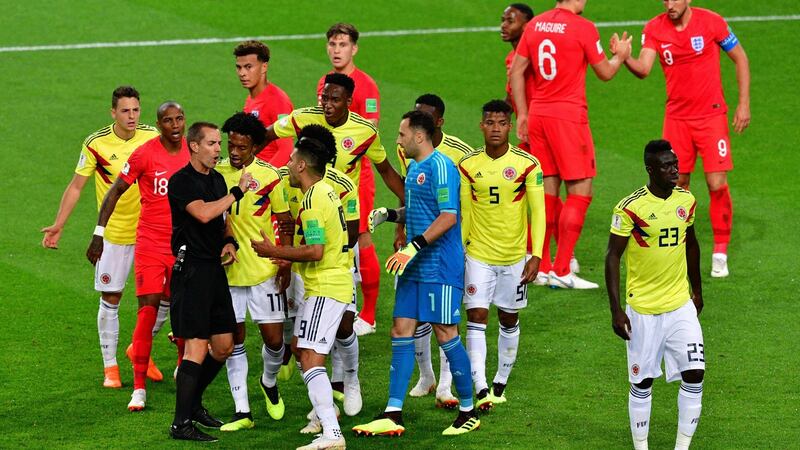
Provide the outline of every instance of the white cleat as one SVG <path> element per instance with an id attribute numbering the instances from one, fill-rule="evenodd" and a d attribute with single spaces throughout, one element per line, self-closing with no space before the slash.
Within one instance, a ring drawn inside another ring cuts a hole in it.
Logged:
<path id="1" fill-rule="evenodd" d="M 554 271 L 550 271 L 549 276 L 549 285 L 551 288 L 576 289 L 595 289 L 600 286 L 597 284 L 583 279 L 571 272 L 562 277 L 557 276 Z"/>
<path id="2" fill-rule="evenodd" d="M 533 281 L 533 284 L 537 286 L 547 286 L 549 282 L 549 278 L 548 273 L 544 272 L 538 272 L 537 275 Z"/>
<path id="3" fill-rule="evenodd" d="M 362 410 L 362 399 L 359 380 L 357 376 L 353 377 L 347 377 L 344 381 L 344 400 L 343 405 L 344 411 L 347 416 L 355 416 Z"/>
<path id="4" fill-rule="evenodd" d="M 375 333 L 376 331 L 376 326 L 368 323 L 359 317 L 357 317 L 353 324 L 353 329 L 358 337 L 362 336 Z"/>
<path id="5" fill-rule="evenodd" d="M 408 394 L 412 397 L 423 397 L 435 392 L 436 388 L 436 382 L 428 379 L 420 378 L 416 384 Z"/>
<path id="6" fill-rule="evenodd" d="M 142 411 L 145 407 L 146 399 L 146 389 L 135 389 L 132 394 L 131 399 L 128 405 L 128 410 L 132 412 L 138 411 Z"/>
<path id="7" fill-rule="evenodd" d="M 727 255 L 723 253 L 712 253 L 712 262 L 711 277 L 718 278 L 723 278 L 728 276 L 729 272 L 727 264 Z"/>
<path id="8" fill-rule="evenodd" d="M 319 450 L 323 449 L 340 450 L 346 450 L 346 444 L 343 435 L 335 439 L 330 438 L 320 435 L 309 444 L 304 446 L 298 447 L 297 450 Z"/>
<path id="9" fill-rule="evenodd" d="M 300 430 L 300 434 L 318 434 L 322 432 L 322 426 L 320 421 L 316 414 L 314 409 L 312 408 L 306 417 L 309 421 L 307 425 Z M 337 405 L 334 402 L 334 407 L 337 419 L 337 421 L 340 417 L 340 411 Z"/>
<path id="10" fill-rule="evenodd" d="M 578 261 L 574 255 L 572 255 L 569 263 L 570 271 L 575 274 L 581 273 L 580 272 L 580 265 Z"/>
<path id="11" fill-rule="evenodd" d="M 449 388 L 446 390 L 437 390 L 435 404 L 437 408 L 450 409 L 456 409 L 459 405 L 459 400 L 455 397 L 454 397 Z"/>

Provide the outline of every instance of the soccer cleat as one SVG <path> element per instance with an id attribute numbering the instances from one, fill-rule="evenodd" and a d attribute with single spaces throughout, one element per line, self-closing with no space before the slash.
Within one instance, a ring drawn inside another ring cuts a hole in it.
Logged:
<path id="1" fill-rule="evenodd" d="M 456 409 L 459 405 L 459 400 L 453 396 L 449 389 L 446 391 L 437 391 L 436 395 L 435 404 L 437 408 L 450 409 Z"/>
<path id="2" fill-rule="evenodd" d="M 287 363 L 281 366 L 277 375 L 278 381 L 288 381 L 293 375 L 295 371 L 296 367 L 294 360 L 294 356 L 292 355 Z"/>
<path id="3" fill-rule="evenodd" d="M 236 412 L 232 418 L 230 422 L 226 423 L 220 427 L 220 430 L 228 432 L 238 431 L 248 429 L 252 429 L 254 426 L 251 413 Z"/>
<path id="4" fill-rule="evenodd" d="M 723 278 L 728 276 L 729 274 L 727 263 L 727 254 L 721 253 L 712 253 L 712 262 L 711 277 L 718 278 Z"/>
<path id="5" fill-rule="evenodd" d="M 459 414 L 453 424 L 442 432 L 442 435 L 449 436 L 464 434 L 476 430 L 480 427 L 480 421 L 474 409 L 467 411 L 460 411 Z"/>
<path id="6" fill-rule="evenodd" d="M 498 383 L 493 383 L 493 387 L 490 390 L 489 396 L 490 396 L 494 405 L 501 404 L 507 402 L 507 400 L 504 394 L 505 385 Z"/>
<path id="7" fill-rule="evenodd" d="M 353 324 L 353 329 L 357 336 L 362 336 L 375 333 L 376 331 L 376 324 L 370 324 L 364 320 L 357 316 Z"/>
<path id="8" fill-rule="evenodd" d="M 549 286 L 554 289 L 560 288 L 565 289 L 595 289 L 600 286 L 597 284 L 583 279 L 571 272 L 566 275 L 559 277 L 552 271 L 549 272 Z"/>
<path id="9" fill-rule="evenodd" d="M 333 389 L 332 394 L 334 401 L 340 402 L 340 403 L 344 402 L 345 398 L 345 396 L 344 392 Z"/>
<path id="10" fill-rule="evenodd" d="M 482 389 L 477 395 L 477 400 L 474 406 L 479 410 L 484 411 L 488 411 L 492 409 L 494 405 L 493 406 L 492 398 L 489 392 L 489 388 Z"/>
<path id="11" fill-rule="evenodd" d="M 362 398 L 359 379 L 356 375 L 345 380 L 344 386 L 344 398 L 343 405 L 344 411 L 347 416 L 355 416 L 362 410 Z"/>
<path id="12" fill-rule="evenodd" d="M 190 420 L 179 426 L 171 425 L 170 428 L 169 433 L 172 439 L 181 440 L 185 440 L 201 442 L 215 442 L 219 440 L 215 437 L 207 434 L 201 431 L 194 426 Z"/>
<path id="13" fill-rule="evenodd" d="M 128 410 L 132 412 L 144 410 L 146 401 L 146 389 L 135 389 L 132 394 L 131 399 L 128 405 Z"/>
<path id="14" fill-rule="evenodd" d="M 193 414 L 191 420 L 197 424 L 202 426 L 206 428 L 219 429 L 224 423 L 218 419 L 212 416 L 206 408 L 201 405 Z"/>
<path id="15" fill-rule="evenodd" d="M 319 450 L 323 449 L 336 450 L 342 450 L 346 449 L 346 445 L 344 437 L 340 436 L 334 439 L 330 438 L 320 435 L 309 444 L 304 446 L 298 447 L 297 446 L 297 450 Z"/>
<path id="16" fill-rule="evenodd" d="M 154 382 L 159 382 L 163 380 L 163 375 L 155 364 L 151 357 L 148 364 L 147 372 L 146 377 Z M 127 348 L 125 353 L 127 358 L 133 363 L 133 356 L 132 343 Z"/>
<path id="17" fill-rule="evenodd" d="M 431 382 L 431 381 L 420 378 L 415 386 L 411 390 L 408 394 L 412 397 L 423 397 L 428 395 L 436 391 L 436 385 L 435 381 Z"/>
<path id="18" fill-rule="evenodd" d="M 262 378 L 259 379 L 262 392 L 265 397 L 266 408 L 270 417 L 275 420 L 281 420 L 285 413 L 285 405 L 279 393 L 276 385 L 270 388 L 265 386 Z"/>
<path id="19" fill-rule="evenodd" d="M 121 388 L 122 384 L 120 379 L 119 368 L 118 364 L 113 366 L 107 367 L 104 368 L 104 376 L 103 387 L 110 388 Z"/>
<path id="20" fill-rule="evenodd" d="M 570 259 L 569 266 L 572 273 L 576 274 L 580 273 L 580 265 L 578 261 L 574 255 L 572 255 Z"/>
<path id="21" fill-rule="evenodd" d="M 358 425 L 352 428 L 357 436 L 400 436 L 406 431 L 402 423 L 402 419 L 395 420 L 389 417 L 389 413 L 384 412 L 376 417 L 373 421 L 366 424 Z"/>
<path id="22" fill-rule="evenodd" d="M 537 275 L 533 281 L 533 284 L 537 286 L 547 286 L 549 281 L 549 277 L 548 273 L 544 272 L 538 272 Z"/>
<path id="23" fill-rule="evenodd" d="M 307 414 L 308 424 L 300 430 L 300 434 L 317 434 L 322 432 L 322 427 L 321 423 L 316 414 L 314 408 Z M 340 411 L 338 407 L 334 403 L 335 414 L 336 412 L 337 421 L 340 417 Z"/>

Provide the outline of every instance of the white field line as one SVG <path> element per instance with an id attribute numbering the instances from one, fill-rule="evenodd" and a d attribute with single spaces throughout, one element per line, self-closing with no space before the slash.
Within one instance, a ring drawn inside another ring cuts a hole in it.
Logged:
<path id="1" fill-rule="evenodd" d="M 175 39 L 163 40 L 104 42 L 23 46 L 12 46 L 0 47 L 0 53 L 74 50 L 108 48 L 152 47 L 163 46 L 192 45 L 201 45 L 239 42 L 250 39 L 262 40 L 268 42 L 298 40 L 313 40 L 324 39 L 325 35 L 321 33 L 307 34 L 250 36 L 218 38 Z M 362 37 L 384 37 L 444 34 L 499 32 L 499 26 L 484 26 L 482 27 L 467 27 L 373 31 L 361 32 Z M 725 18 L 729 22 L 760 22 L 783 21 L 800 21 L 800 14 L 794 15 L 746 16 Z M 601 28 L 644 25 L 646 21 L 614 21 L 610 22 L 597 22 L 596 27 Z"/>

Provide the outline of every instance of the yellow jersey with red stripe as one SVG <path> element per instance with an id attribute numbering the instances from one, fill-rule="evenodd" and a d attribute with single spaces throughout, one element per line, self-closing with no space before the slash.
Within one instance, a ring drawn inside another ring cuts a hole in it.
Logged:
<path id="1" fill-rule="evenodd" d="M 159 135 L 158 131 L 154 127 L 143 124 L 137 125 L 134 135 L 131 139 L 125 140 L 116 135 L 113 130 L 115 124 L 111 124 L 88 136 L 83 143 L 78 163 L 75 170 L 76 174 L 87 177 L 94 175 L 97 204 L 99 209 L 103 199 L 131 154 L 142 144 Z M 139 188 L 137 184 L 133 184 L 121 197 L 117 203 L 104 232 L 104 239 L 114 244 L 121 245 L 131 245 L 135 243 L 136 237 L 136 229 L 140 212 L 140 201 Z"/>
<path id="2" fill-rule="evenodd" d="M 457 137 L 443 133 L 443 137 L 441 143 L 435 148 L 440 152 L 450 159 L 456 166 L 462 158 L 468 154 L 474 151 L 474 149 Z M 396 150 L 398 159 L 400 163 L 400 172 L 401 176 L 405 177 L 407 173 L 407 168 L 410 161 L 406 157 L 403 148 L 398 144 Z"/>

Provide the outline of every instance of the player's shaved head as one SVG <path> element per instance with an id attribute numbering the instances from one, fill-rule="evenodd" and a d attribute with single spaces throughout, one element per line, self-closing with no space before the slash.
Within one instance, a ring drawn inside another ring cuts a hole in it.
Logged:
<path id="1" fill-rule="evenodd" d="M 415 105 L 426 105 L 431 107 L 435 109 L 439 116 L 439 117 L 443 117 L 445 112 L 445 104 L 443 100 L 436 94 L 427 93 L 418 97 L 415 101 Z"/>
<path id="2" fill-rule="evenodd" d="M 157 120 L 161 120 L 170 108 L 177 108 L 182 114 L 184 111 L 182 107 L 179 103 L 170 100 L 165 102 L 164 102 L 158 107 L 157 112 Z"/>
<path id="3" fill-rule="evenodd" d="M 669 141 L 661 139 L 651 141 L 645 146 L 644 153 L 644 162 L 646 166 L 650 166 L 657 162 L 658 155 L 663 152 L 673 152 L 672 146 Z"/>

